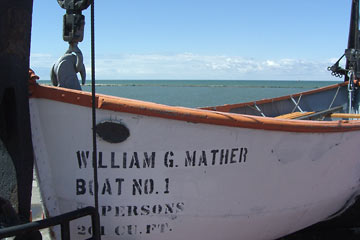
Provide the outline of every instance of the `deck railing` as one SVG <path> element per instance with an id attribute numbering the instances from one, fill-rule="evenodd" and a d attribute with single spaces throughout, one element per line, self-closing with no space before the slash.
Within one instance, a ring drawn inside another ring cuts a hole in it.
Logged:
<path id="1" fill-rule="evenodd" d="M 57 216 L 41 220 L 23 224 L 0 229 L 0 239 L 8 237 L 18 236 L 54 226 L 59 225 L 61 226 L 61 240 L 70 240 L 70 221 L 87 216 L 91 215 L 92 229 L 92 236 L 88 239 L 95 240 L 99 240 L 100 236 L 99 215 L 94 207 L 86 207 L 81 209 L 80 209 Z"/>

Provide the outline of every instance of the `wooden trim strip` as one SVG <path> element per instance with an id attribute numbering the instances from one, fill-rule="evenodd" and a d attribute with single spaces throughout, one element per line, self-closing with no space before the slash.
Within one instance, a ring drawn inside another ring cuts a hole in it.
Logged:
<path id="1" fill-rule="evenodd" d="M 306 116 L 314 113 L 316 112 L 294 112 L 290 113 L 274 117 L 274 118 L 279 119 L 295 119 L 299 117 Z"/>
<path id="2" fill-rule="evenodd" d="M 353 120 L 327 121 L 315 121 L 278 119 L 240 114 L 228 113 L 197 109 L 170 106 L 148 102 L 96 94 L 96 106 L 100 109 L 136 114 L 154 117 L 197 123 L 209 124 L 234 127 L 279 131 L 300 132 L 340 132 L 360 130 L 360 121 Z M 30 86 L 31 98 L 41 98 L 68 103 L 87 107 L 91 107 L 91 93 L 67 89 L 56 87 L 34 84 Z"/>
<path id="3" fill-rule="evenodd" d="M 330 116 L 333 118 L 355 118 L 360 119 L 360 114 L 356 114 L 342 113 L 332 113 Z"/>
<path id="4" fill-rule="evenodd" d="M 275 117 L 273 118 L 280 119 L 296 119 L 303 116 L 307 116 L 316 113 L 314 112 L 294 112 L 292 113 L 286 114 Z M 327 117 L 336 118 L 348 118 L 346 119 L 353 118 L 360 119 L 360 114 L 339 113 L 338 113 L 332 113 L 328 115 L 326 115 Z"/>

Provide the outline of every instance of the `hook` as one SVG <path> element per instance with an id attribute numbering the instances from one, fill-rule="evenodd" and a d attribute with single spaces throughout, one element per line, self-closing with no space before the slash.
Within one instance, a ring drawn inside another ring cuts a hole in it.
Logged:
<path id="1" fill-rule="evenodd" d="M 70 53 L 74 53 L 76 57 L 76 72 L 79 72 L 81 76 L 82 80 L 82 85 L 84 85 L 86 80 L 86 71 L 85 67 L 83 63 L 83 55 L 81 51 L 78 47 L 77 43 L 69 43 L 69 48 L 66 52 L 65 54 Z"/>
<path id="2" fill-rule="evenodd" d="M 78 48 L 77 43 L 70 43 L 69 48 L 62 57 L 61 56 L 53 66 L 51 70 L 51 80 L 54 86 L 57 86 L 81 90 L 81 88 L 77 77 L 77 73 L 80 73 L 82 86 L 84 85 L 86 80 L 86 71 L 85 67 L 83 63 L 83 56 L 81 50 Z"/>

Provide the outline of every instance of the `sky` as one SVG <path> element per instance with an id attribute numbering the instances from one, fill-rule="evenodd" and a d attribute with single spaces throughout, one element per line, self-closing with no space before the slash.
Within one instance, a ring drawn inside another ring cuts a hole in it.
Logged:
<path id="1" fill-rule="evenodd" d="M 347 45 L 351 5 L 351 0 L 231 0 L 95 0 L 95 68 L 97 80 L 134 80 L 138 79 L 197 80 L 341 80 L 332 76 L 327 70 L 344 52 Z M 62 38 L 63 16 L 66 12 L 58 4 L 56 0 L 34 0 L 33 12 L 30 65 L 43 81 L 50 79 L 50 69 L 57 59 L 63 55 L 69 46 Z M 86 20 L 84 39 L 78 46 L 83 52 L 87 75 L 87 79 L 91 80 L 90 7 L 82 12 Z"/>

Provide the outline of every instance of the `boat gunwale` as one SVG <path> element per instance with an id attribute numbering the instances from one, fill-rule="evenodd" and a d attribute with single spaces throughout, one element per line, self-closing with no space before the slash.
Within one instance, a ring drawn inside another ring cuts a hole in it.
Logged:
<path id="1" fill-rule="evenodd" d="M 340 83 L 327 86 L 314 89 L 306 91 L 288 95 L 273 98 L 269 98 L 258 100 L 248 102 L 231 104 L 220 105 L 218 106 L 202 107 L 201 109 L 217 111 L 225 112 L 229 112 L 233 109 L 235 108 L 239 108 L 248 106 L 252 106 L 255 104 L 260 105 L 274 102 L 279 101 L 290 99 L 291 97 L 296 98 L 302 96 L 310 95 L 316 93 L 332 89 L 339 87 L 342 87 L 348 85 L 348 82 L 342 82 L 344 83 Z"/>
<path id="2" fill-rule="evenodd" d="M 360 130 L 360 120 L 317 121 L 309 120 L 277 119 L 270 117 L 266 117 L 224 112 L 211 110 L 208 108 L 190 108 L 175 106 L 171 106 L 155 103 L 143 101 L 100 94 L 96 94 L 96 108 L 101 109 L 147 116 L 197 123 L 226 126 L 231 127 L 278 131 L 313 133 L 340 132 L 355 131 Z M 82 91 L 57 87 L 41 85 L 36 83 L 29 86 L 30 98 L 41 98 L 88 107 L 92 105 L 91 93 Z M 271 99 L 266 99 L 255 102 L 262 103 L 283 100 L 287 98 L 324 91 L 344 85 L 345 83 L 341 83 L 305 92 Z M 233 104 L 228 106 L 242 106 L 247 103 L 241 103 L 239 104 Z"/>

